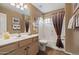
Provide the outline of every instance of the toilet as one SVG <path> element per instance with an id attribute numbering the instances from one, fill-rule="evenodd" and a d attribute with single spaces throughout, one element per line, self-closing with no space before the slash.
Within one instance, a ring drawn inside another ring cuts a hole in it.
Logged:
<path id="1" fill-rule="evenodd" d="M 41 51 L 45 51 L 46 50 L 47 40 L 39 40 L 40 45 L 39 46 Z"/>

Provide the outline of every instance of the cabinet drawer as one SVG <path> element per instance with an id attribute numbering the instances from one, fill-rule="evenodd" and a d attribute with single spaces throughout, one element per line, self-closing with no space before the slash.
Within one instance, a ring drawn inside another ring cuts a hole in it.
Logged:
<path id="1" fill-rule="evenodd" d="M 19 47 L 22 47 L 31 43 L 32 41 L 32 39 L 25 39 L 27 40 L 23 40 L 19 42 Z"/>
<path id="2" fill-rule="evenodd" d="M 13 43 L 11 44 L 10 44 L 0 47 L 0 54 L 6 54 L 18 48 L 18 43 Z"/>
<path id="3" fill-rule="evenodd" d="M 8 54 L 9 55 L 26 55 L 27 54 L 27 50 L 25 50 L 26 46 L 24 47 L 20 47 L 22 48 L 17 49 L 14 51 Z"/>
<path id="4" fill-rule="evenodd" d="M 38 37 L 34 37 L 33 40 L 34 41 L 38 41 Z"/>

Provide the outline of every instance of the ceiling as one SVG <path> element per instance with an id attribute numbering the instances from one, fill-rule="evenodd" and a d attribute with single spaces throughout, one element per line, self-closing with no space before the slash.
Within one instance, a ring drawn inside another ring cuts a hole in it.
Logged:
<path id="1" fill-rule="evenodd" d="M 24 10 L 22 10 L 18 8 L 17 8 L 14 6 L 10 5 L 10 3 L 4 3 L 0 4 L 0 5 L 6 7 L 4 8 L 10 9 L 14 11 L 18 12 L 24 15 L 30 15 L 30 12 L 28 8 Z"/>
<path id="2" fill-rule="evenodd" d="M 64 8 L 65 4 L 66 3 L 32 3 L 32 5 L 33 5 L 37 8 L 43 13 L 49 12 L 55 10 L 62 8 Z M 11 3 L 4 3 L 0 4 L 1 5 L 5 7 L 18 12 L 25 15 L 30 15 L 30 12 L 28 8 L 25 10 L 21 10 L 11 5 L 9 4 Z"/>
<path id="3" fill-rule="evenodd" d="M 44 13 L 48 12 L 62 8 L 66 7 L 65 6 L 65 3 L 32 3 L 32 5 L 33 5 L 37 8 L 42 12 Z"/>

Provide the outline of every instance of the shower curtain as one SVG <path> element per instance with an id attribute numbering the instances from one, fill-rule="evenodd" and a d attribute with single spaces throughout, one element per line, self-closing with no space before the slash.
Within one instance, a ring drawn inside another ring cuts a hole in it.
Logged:
<path id="1" fill-rule="evenodd" d="M 64 15 L 64 11 L 60 11 L 58 12 L 54 14 L 53 13 L 52 19 L 55 30 L 57 35 L 57 39 L 56 46 L 59 48 L 64 48 L 63 44 L 61 40 L 61 34 L 63 21 Z"/>

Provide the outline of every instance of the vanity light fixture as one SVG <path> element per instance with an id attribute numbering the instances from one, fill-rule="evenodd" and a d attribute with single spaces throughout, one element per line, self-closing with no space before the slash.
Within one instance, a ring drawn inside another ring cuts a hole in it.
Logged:
<path id="1" fill-rule="evenodd" d="M 19 9 L 24 10 L 24 8 L 22 7 Z"/>
<path id="2" fill-rule="evenodd" d="M 18 4 L 14 5 L 18 8 L 20 8 L 20 5 Z"/>
<path id="3" fill-rule="evenodd" d="M 15 6 L 15 3 L 10 3 L 10 5 Z"/>
<path id="4" fill-rule="evenodd" d="M 24 5 L 24 8 L 27 9 L 27 5 Z"/>
<path id="5" fill-rule="evenodd" d="M 24 6 L 24 4 L 22 3 L 18 3 L 21 5 L 19 6 Z"/>
<path id="6" fill-rule="evenodd" d="M 9 5 L 16 6 L 14 7 L 21 9 L 19 10 L 23 10 L 27 9 L 27 5 L 24 3 L 12 3 Z"/>

